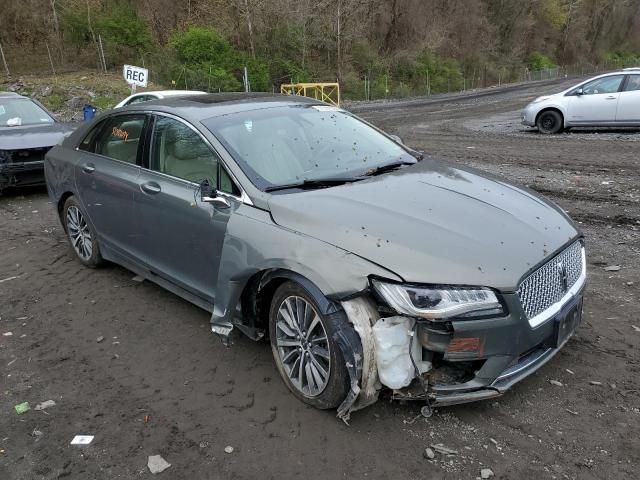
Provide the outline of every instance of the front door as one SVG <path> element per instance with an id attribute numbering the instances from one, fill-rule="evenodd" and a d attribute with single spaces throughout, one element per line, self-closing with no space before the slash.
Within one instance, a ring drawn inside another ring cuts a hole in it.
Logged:
<path id="1" fill-rule="evenodd" d="M 633 74 L 628 76 L 628 79 L 619 97 L 616 120 L 617 122 L 631 124 L 640 124 L 640 74 Z"/>
<path id="2" fill-rule="evenodd" d="M 138 178 L 138 187 L 135 196 L 138 236 L 136 242 L 136 256 L 145 263 L 152 272 L 212 303 L 215 296 L 215 288 L 227 223 L 240 203 L 239 198 L 229 194 L 229 207 L 201 202 L 199 184 L 206 179 L 214 186 L 220 187 L 220 177 L 225 175 L 218 156 L 196 130 L 181 120 L 159 115 L 155 120 L 151 137 L 148 162 Z"/>
<path id="3" fill-rule="evenodd" d="M 568 123 L 573 125 L 586 124 L 603 124 L 615 122 L 618 100 L 620 95 L 619 90 L 625 75 L 615 75 L 597 79 L 582 86 L 583 95 L 573 94 L 569 106 Z"/>
<path id="4" fill-rule="evenodd" d="M 76 167 L 76 184 L 78 188 L 79 197 L 83 202 L 86 211 L 97 232 L 99 240 L 106 254 L 110 248 L 120 254 L 130 254 L 133 240 L 135 236 L 135 222 L 133 216 L 133 206 L 134 194 L 138 187 L 138 176 L 141 172 L 137 162 L 141 156 L 143 132 L 148 116 L 141 114 L 114 115 L 99 124 L 87 136 L 79 146 L 82 156 Z"/>

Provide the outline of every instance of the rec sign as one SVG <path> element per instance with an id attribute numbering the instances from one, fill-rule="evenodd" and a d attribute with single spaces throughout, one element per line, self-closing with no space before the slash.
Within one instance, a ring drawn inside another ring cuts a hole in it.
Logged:
<path id="1" fill-rule="evenodd" d="M 143 87 L 147 87 L 148 75 L 148 70 L 144 68 L 139 67 L 130 65 L 124 65 L 123 72 L 124 78 L 128 84 Z"/>

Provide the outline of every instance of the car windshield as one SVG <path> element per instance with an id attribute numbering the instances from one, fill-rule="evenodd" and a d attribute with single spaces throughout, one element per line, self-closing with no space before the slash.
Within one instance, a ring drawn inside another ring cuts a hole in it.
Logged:
<path id="1" fill-rule="evenodd" d="M 358 177 L 375 168 L 392 163 L 417 161 L 406 150 L 370 126 L 341 109 L 325 105 L 298 105 L 294 106 L 279 106 L 235 113 L 207 119 L 203 123 L 225 147 L 255 185 L 264 190 L 272 187 L 326 179 Z"/>
<path id="2" fill-rule="evenodd" d="M 41 107 L 29 99 L 25 98 L 0 98 L 0 127 L 13 127 L 25 125 L 29 125 L 50 124 L 54 123 L 54 119 Z"/>

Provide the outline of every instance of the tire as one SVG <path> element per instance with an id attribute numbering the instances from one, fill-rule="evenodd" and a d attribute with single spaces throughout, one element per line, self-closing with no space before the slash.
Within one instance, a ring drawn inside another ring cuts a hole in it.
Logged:
<path id="1" fill-rule="evenodd" d="M 540 133 L 547 134 L 555 134 L 560 132 L 563 128 L 563 118 L 561 114 L 557 111 L 553 110 L 548 110 L 542 112 L 538 117 L 536 123 L 538 129 Z"/>
<path id="2" fill-rule="evenodd" d="M 80 262 L 84 265 L 90 268 L 95 268 L 105 263 L 101 255 L 96 233 L 87 218 L 87 216 L 79 202 L 72 196 L 65 201 L 62 213 L 62 220 L 67 237 L 71 248 Z"/>
<path id="3" fill-rule="evenodd" d="M 319 409 L 329 409 L 338 407 L 345 398 L 349 389 L 349 375 L 339 346 L 333 338 L 336 329 L 334 321 L 345 321 L 339 316 L 326 316 L 319 313 L 318 305 L 311 295 L 297 283 L 287 281 L 277 289 L 272 299 L 269 316 L 270 341 L 276 366 L 284 382 L 294 395 L 303 402 Z"/>

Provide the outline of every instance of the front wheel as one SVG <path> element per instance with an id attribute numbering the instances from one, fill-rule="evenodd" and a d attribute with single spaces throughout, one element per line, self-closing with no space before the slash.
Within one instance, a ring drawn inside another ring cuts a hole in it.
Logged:
<path id="1" fill-rule="evenodd" d="M 76 256 L 84 266 L 92 268 L 98 267 L 103 261 L 97 240 L 97 235 L 89 223 L 87 217 L 78 201 L 72 196 L 67 199 L 63 208 L 63 220 L 66 232 L 71 246 Z"/>
<path id="2" fill-rule="evenodd" d="M 333 337 L 336 330 L 333 319 L 321 314 L 317 304 L 309 293 L 297 283 L 287 281 L 277 289 L 272 300 L 269 317 L 270 339 L 274 359 L 278 370 L 288 388 L 303 402 L 320 409 L 337 408 L 346 397 L 349 387 L 349 375 L 339 346 Z"/>
<path id="3" fill-rule="evenodd" d="M 563 126 L 563 122 L 562 115 L 558 112 L 554 110 L 550 110 L 541 113 L 538 118 L 536 123 L 540 133 L 549 134 L 553 134 L 558 133 L 562 130 Z"/>

